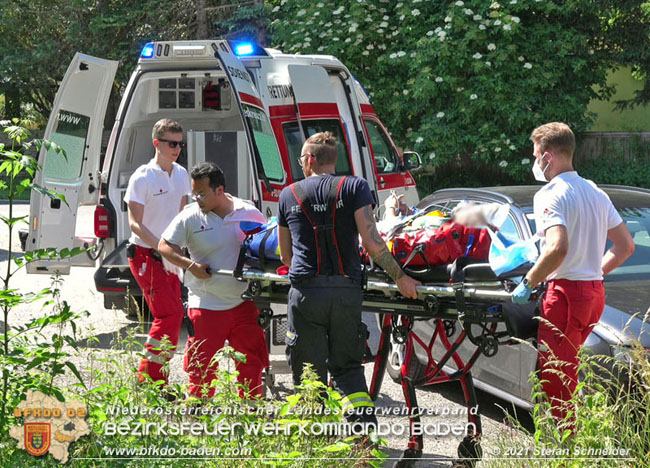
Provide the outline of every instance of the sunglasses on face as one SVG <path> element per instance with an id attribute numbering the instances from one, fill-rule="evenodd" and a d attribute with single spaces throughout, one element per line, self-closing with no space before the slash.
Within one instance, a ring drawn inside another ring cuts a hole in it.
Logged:
<path id="1" fill-rule="evenodd" d="M 299 158 L 297 158 L 298 163 L 300 167 L 303 167 L 303 159 L 305 156 L 309 156 L 312 154 L 308 153 L 304 153 L 306 154 L 302 154 Z"/>
<path id="2" fill-rule="evenodd" d="M 173 149 L 178 147 L 183 148 L 185 148 L 186 144 L 184 141 L 180 141 L 168 140 L 160 138 L 157 140 L 160 141 L 167 143 L 169 147 Z"/>

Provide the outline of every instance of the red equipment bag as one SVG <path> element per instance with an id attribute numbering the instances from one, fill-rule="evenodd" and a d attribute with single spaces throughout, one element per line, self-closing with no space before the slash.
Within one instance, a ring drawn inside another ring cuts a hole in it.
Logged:
<path id="1" fill-rule="evenodd" d="M 424 229 L 413 232 L 403 232 L 395 235 L 389 243 L 391 252 L 402 266 L 432 266 L 452 263 L 456 259 L 463 256 L 474 258 L 487 259 L 491 242 L 490 237 L 486 229 L 471 228 L 452 222 L 448 222 L 438 228 L 434 229 Z"/>

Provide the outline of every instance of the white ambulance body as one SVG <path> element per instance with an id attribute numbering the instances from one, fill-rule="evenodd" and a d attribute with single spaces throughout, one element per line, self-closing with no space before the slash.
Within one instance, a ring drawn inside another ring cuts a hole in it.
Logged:
<path id="1" fill-rule="evenodd" d="M 419 201 L 414 181 L 408 170 L 420 165 L 417 153 L 407 153 L 403 159 L 370 103 L 365 92 L 344 65 L 334 57 L 290 55 L 252 45 L 218 40 L 149 43 L 144 49 L 122 98 L 101 169 L 100 150 L 104 116 L 118 63 L 79 54 L 75 55 L 58 92 L 44 137 L 57 143 L 66 150 L 66 158 L 43 150 L 38 158 L 43 170 L 38 173 L 36 182 L 65 196 L 68 205 L 35 192 L 31 194 L 30 227 L 25 250 L 53 247 L 59 249 L 96 245 L 99 255 L 84 255 L 58 260 L 39 261 L 28 266 L 29 273 L 69 272 L 70 266 L 99 266 L 95 275 L 96 287 L 104 294 L 106 307 L 123 305 L 126 292 L 137 296 L 141 293 L 129 271 L 125 248 L 130 234 L 127 207 L 123 200 L 131 173 L 154 157 L 151 129 L 160 118 L 170 118 L 179 122 L 185 130 L 187 146 L 178 161 L 188 169 L 203 161 L 214 161 L 224 170 L 227 191 L 239 197 L 253 200 L 267 217 L 276 216 L 278 199 L 282 188 L 303 177 L 297 161 L 303 141 L 313 133 L 328 130 L 338 137 L 337 173 L 365 177 L 380 204 L 394 190 L 405 195 L 405 201 L 412 205 Z M 75 237 L 77 206 L 95 204 L 95 238 Z"/>

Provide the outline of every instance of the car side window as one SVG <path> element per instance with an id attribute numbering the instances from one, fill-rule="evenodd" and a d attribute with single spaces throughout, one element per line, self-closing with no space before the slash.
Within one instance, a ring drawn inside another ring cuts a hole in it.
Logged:
<path id="1" fill-rule="evenodd" d="M 509 239 L 514 241 L 521 240 L 522 237 L 518 229 L 512 213 L 511 211 L 503 224 L 498 230 Z"/>

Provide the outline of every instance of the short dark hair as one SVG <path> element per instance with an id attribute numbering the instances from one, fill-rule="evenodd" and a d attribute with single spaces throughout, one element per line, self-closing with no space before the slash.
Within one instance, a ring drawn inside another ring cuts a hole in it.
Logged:
<path id="1" fill-rule="evenodd" d="M 223 171 L 219 167 L 218 165 L 212 162 L 203 162 L 194 167 L 191 171 L 190 175 L 193 180 L 199 180 L 205 178 L 209 178 L 209 185 L 211 189 L 216 190 L 220 185 L 225 189 L 225 179 Z"/>
<path id="2" fill-rule="evenodd" d="M 337 155 L 337 139 L 331 132 L 327 131 L 314 134 L 307 139 L 305 143 L 310 154 L 317 160 L 319 164 L 328 165 L 336 163 Z"/>

